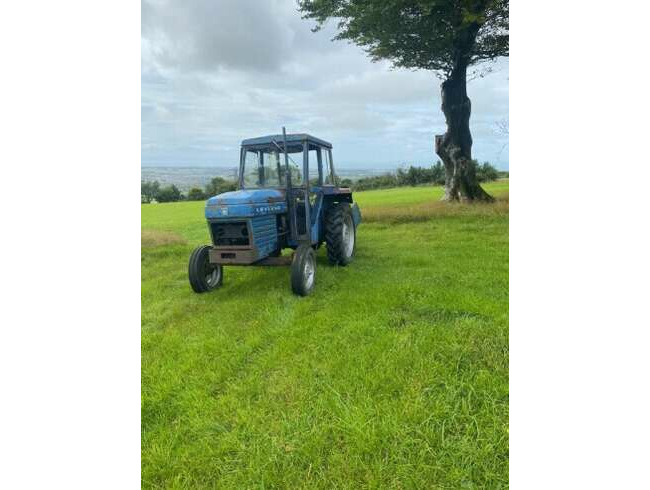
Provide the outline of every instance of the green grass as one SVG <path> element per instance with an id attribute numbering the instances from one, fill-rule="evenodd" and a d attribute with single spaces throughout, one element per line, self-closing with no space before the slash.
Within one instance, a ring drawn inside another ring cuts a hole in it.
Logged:
<path id="1" fill-rule="evenodd" d="M 142 249 L 142 481 L 146 488 L 503 488 L 508 486 L 508 224 L 507 181 L 485 186 L 502 199 L 494 205 L 438 205 L 441 189 L 428 187 L 372 191 L 355 194 L 363 215 L 370 218 L 359 227 L 356 260 L 346 268 L 328 266 L 323 248 L 318 253 L 317 285 L 312 297 L 300 298 L 291 295 L 288 268 L 226 267 L 223 288 L 208 294 L 193 294 L 187 280 L 187 259 L 193 247 L 209 241 L 201 202 L 143 205 L 142 226 L 148 238 Z M 163 239 L 155 240 L 156 231 L 164 231 Z"/>

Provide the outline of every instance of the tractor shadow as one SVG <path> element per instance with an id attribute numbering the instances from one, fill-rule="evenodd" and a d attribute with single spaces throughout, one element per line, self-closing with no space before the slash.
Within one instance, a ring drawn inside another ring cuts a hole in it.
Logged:
<path id="1" fill-rule="evenodd" d="M 290 282 L 291 266 L 253 266 L 224 266 L 224 276 L 223 285 L 218 289 L 209 293 L 219 295 L 222 300 L 237 299 L 242 295 L 257 292 L 276 292 L 281 295 L 292 295 Z M 317 274 L 316 279 L 316 289 L 319 285 L 319 281 L 323 276 L 322 271 L 328 269 L 335 269 L 339 267 L 330 265 L 324 248 L 320 248 L 316 253 Z"/>

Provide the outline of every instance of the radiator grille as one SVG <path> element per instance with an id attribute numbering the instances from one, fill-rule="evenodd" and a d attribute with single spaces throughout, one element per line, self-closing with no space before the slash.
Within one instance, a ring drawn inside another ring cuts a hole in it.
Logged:
<path id="1" fill-rule="evenodd" d="M 223 223 L 219 222 L 215 222 L 211 223 L 212 233 L 214 244 L 216 246 L 248 246 L 250 242 L 248 234 L 248 229 L 246 221 L 239 221 L 235 222 L 227 222 Z"/>

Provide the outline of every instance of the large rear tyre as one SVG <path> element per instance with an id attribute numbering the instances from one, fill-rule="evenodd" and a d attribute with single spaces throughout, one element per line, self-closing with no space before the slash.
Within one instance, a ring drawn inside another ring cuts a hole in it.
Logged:
<path id="1" fill-rule="evenodd" d="M 327 254 L 330 264 L 344 266 L 350 263 L 353 259 L 356 248 L 356 230 L 352 216 L 351 208 L 348 203 L 340 203 L 330 208 L 326 214 L 325 219 L 325 239 L 327 247 Z"/>
<path id="2" fill-rule="evenodd" d="M 294 255 L 291 267 L 291 287 L 294 294 L 301 296 L 306 296 L 311 293 L 315 285 L 316 263 L 315 251 L 310 246 L 304 245 L 300 245 L 297 249 Z"/>
<path id="3" fill-rule="evenodd" d="M 188 269 L 189 282 L 194 292 L 198 293 L 202 293 L 210 291 L 222 285 L 223 279 L 223 266 L 209 263 L 209 254 L 210 246 L 205 245 L 195 248 L 190 257 Z"/>

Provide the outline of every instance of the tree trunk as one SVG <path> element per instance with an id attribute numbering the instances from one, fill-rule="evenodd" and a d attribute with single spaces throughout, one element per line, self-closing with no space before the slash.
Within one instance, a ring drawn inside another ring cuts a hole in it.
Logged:
<path id="1" fill-rule="evenodd" d="M 461 65 L 456 68 L 449 77 L 441 84 L 442 108 L 446 120 L 447 132 L 443 135 L 435 135 L 435 150 L 445 166 L 445 193 L 442 200 L 449 201 L 491 201 L 495 200 L 480 185 L 477 179 L 471 155 L 472 139 L 469 126 L 469 122 L 471 111 L 471 100 L 467 97 L 466 84 L 466 65 Z"/>

